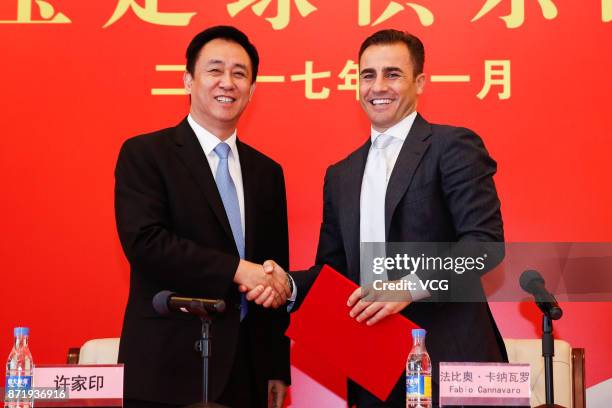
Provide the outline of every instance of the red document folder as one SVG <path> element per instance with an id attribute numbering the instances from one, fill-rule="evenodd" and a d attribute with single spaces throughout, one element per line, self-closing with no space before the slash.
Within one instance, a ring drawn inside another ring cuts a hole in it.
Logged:
<path id="1" fill-rule="evenodd" d="M 311 351 L 313 355 L 320 359 L 319 364 L 327 366 L 329 370 L 336 370 L 361 385 L 380 399 L 385 400 L 404 371 L 408 354 L 412 346 L 411 330 L 419 326 L 399 314 L 391 315 L 373 326 L 368 326 L 364 323 L 359 323 L 349 316 L 350 309 L 347 305 L 348 297 L 358 286 L 354 283 L 330 267 L 324 266 L 298 311 L 291 315 L 291 323 L 286 334 L 302 348 Z"/>

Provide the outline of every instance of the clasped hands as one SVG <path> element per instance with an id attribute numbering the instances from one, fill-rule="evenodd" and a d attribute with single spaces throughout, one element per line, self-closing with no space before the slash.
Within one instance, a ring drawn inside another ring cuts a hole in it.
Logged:
<path id="1" fill-rule="evenodd" d="M 243 260 L 241 259 L 233 281 L 238 284 L 241 292 L 246 293 L 247 300 L 252 301 L 267 308 L 271 307 L 277 308 L 286 303 L 291 294 L 288 274 L 275 261 L 267 261 L 262 265 Z"/>
<path id="2" fill-rule="evenodd" d="M 246 294 L 247 299 L 265 307 L 277 308 L 284 304 L 291 295 L 288 274 L 276 262 L 268 260 L 261 265 L 242 260 L 237 271 L 234 281 L 239 284 L 239 290 Z M 366 292 L 360 286 L 348 297 L 347 306 L 351 308 L 348 315 L 360 323 L 364 322 L 369 326 L 374 325 L 388 316 L 399 312 L 409 305 L 412 299 L 409 293 L 404 294 L 402 299 L 391 299 L 388 294 L 371 291 Z M 239 276 L 242 268 L 244 273 Z"/>

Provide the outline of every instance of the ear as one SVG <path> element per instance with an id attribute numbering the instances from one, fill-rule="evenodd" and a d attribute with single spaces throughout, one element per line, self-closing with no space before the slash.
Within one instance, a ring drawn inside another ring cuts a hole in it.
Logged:
<path id="1" fill-rule="evenodd" d="M 192 75 L 187 71 L 185 71 L 183 76 L 184 86 L 186 93 L 187 94 L 191 94 L 191 87 L 193 79 Z"/>
<path id="2" fill-rule="evenodd" d="M 415 80 L 416 88 L 417 95 L 421 95 L 423 93 L 426 82 L 426 76 L 424 73 L 420 73 Z"/>
<path id="3" fill-rule="evenodd" d="M 256 83 L 254 82 L 253 82 L 250 87 L 249 96 L 249 103 L 251 100 L 256 87 Z"/>

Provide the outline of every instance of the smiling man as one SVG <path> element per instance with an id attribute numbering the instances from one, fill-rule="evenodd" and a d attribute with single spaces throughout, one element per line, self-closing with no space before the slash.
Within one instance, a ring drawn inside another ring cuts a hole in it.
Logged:
<path id="1" fill-rule="evenodd" d="M 202 393 L 202 361 L 193 344 L 201 337 L 201 324 L 198 318 L 182 314 L 166 317 L 157 316 L 152 306 L 153 296 L 164 289 L 189 297 L 223 299 L 227 305 L 225 313 L 215 318 L 213 325 L 209 381 L 210 399 L 234 408 L 281 407 L 289 380 L 289 341 L 284 335 L 289 315 L 282 309 L 272 310 L 247 302 L 237 289 L 239 285 L 251 288 L 261 284 L 273 297 L 276 306 L 285 300 L 286 274 L 265 273 L 260 263 L 272 258 L 288 267 L 288 233 L 284 175 L 279 164 L 237 139 L 236 129 L 239 119 L 252 97 L 259 64 L 258 52 L 244 34 L 232 26 L 216 26 L 195 35 L 188 48 L 184 84 L 191 102 L 189 115 L 176 126 L 126 140 L 121 149 L 116 168 L 115 211 L 120 240 L 131 267 L 129 296 L 120 343 L 119 361 L 125 364 L 125 407 L 176 407 L 200 401 Z"/>
<path id="2" fill-rule="evenodd" d="M 297 310 L 323 265 L 327 264 L 357 283 L 368 283 L 368 271 L 360 270 L 360 242 L 496 242 L 504 239 L 500 205 L 493 180 L 497 164 L 489 156 L 480 138 L 468 129 L 428 123 L 417 111 L 419 97 L 423 94 L 426 78 L 423 72 L 425 54 L 422 42 L 415 36 L 396 30 L 382 30 L 363 41 L 359 53 L 360 85 L 360 102 L 371 123 L 370 137 L 364 144 L 343 160 L 329 167 L 325 176 L 323 215 L 315 266 L 308 271 L 292 273 L 296 287 L 292 311 Z M 440 303 L 423 301 L 431 295 L 426 291 L 406 293 L 406 298 L 394 301 L 368 301 L 358 288 L 347 300 L 347 313 L 362 324 L 374 325 L 392 314 L 400 313 L 427 330 L 427 347 L 433 362 L 433 405 L 438 406 L 438 362 L 443 361 L 507 361 L 504 344 L 484 297 L 479 276 L 474 273 L 472 289 L 484 301 L 471 303 Z M 355 383 L 349 383 L 349 406 L 366 407 L 406 407 L 406 381 L 402 375 L 386 401 L 381 401 Z M 267 300 L 262 286 L 250 290 L 247 297 L 261 303 Z M 377 352 L 373 345 L 364 344 L 364 353 Z M 271 263 L 268 267 L 280 272 L 280 267 Z"/>

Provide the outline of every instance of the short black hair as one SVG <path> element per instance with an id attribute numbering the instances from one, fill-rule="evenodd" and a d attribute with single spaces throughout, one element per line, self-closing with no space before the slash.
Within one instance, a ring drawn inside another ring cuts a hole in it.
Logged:
<path id="1" fill-rule="evenodd" d="M 252 67 L 252 82 L 255 82 L 258 73 L 259 59 L 259 55 L 255 47 L 244 33 L 236 28 L 231 26 L 214 26 L 204 30 L 195 36 L 191 41 L 186 52 L 186 69 L 193 77 L 195 69 L 195 64 L 202 48 L 209 42 L 215 39 L 221 39 L 236 43 L 241 46 L 247 53 L 250 59 Z"/>
<path id="2" fill-rule="evenodd" d="M 425 52 L 423 44 L 419 38 L 409 33 L 393 29 L 386 29 L 377 32 L 366 38 L 362 44 L 361 44 L 358 57 L 360 62 L 361 57 L 365 50 L 371 46 L 378 45 L 384 45 L 398 43 L 403 43 L 407 46 L 410 53 L 414 69 L 413 73 L 415 77 L 423 72 L 423 70 L 425 59 Z"/>

